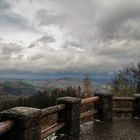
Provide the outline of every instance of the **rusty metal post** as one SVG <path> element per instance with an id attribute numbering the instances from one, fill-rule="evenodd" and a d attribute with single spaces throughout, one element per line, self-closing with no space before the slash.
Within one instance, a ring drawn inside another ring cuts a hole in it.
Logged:
<path id="1" fill-rule="evenodd" d="M 0 140 L 40 140 L 41 138 L 41 129 L 40 122 L 41 114 L 41 110 L 33 108 L 25 107 L 17 107 L 15 108 L 14 108 L 4 111 L 0 114 L 0 119 L 3 120 L 12 120 L 14 121 L 14 125 L 11 130 L 10 130 L 6 133 L 4 135 L 0 136 Z"/>
<path id="2" fill-rule="evenodd" d="M 98 112 L 97 113 L 94 117 L 96 119 L 100 119 L 98 120 L 105 121 L 112 120 L 112 100 L 113 94 L 109 93 L 96 93 L 95 96 L 99 96 L 100 98 L 98 102 L 96 103 L 95 104 L 95 108 Z"/>
<path id="3" fill-rule="evenodd" d="M 61 122 L 65 122 L 65 127 L 59 131 L 58 132 L 57 134 L 63 134 L 66 136 L 62 139 L 65 140 L 79 140 L 80 134 L 80 108 L 81 100 L 79 98 L 67 97 L 63 97 L 58 99 L 58 104 L 65 104 L 66 107 L 65 110 L 59 112 L 61 113 L 57 114 L 59 115 L 59 121 Z"/>
<path id="4" fill-rule="evenodd" d="M 133 115 L 132 113 L 133 118 L 140 118 L 140 94 L 134 94 L 133 97 L 134 97 L 133 106 Z"/>

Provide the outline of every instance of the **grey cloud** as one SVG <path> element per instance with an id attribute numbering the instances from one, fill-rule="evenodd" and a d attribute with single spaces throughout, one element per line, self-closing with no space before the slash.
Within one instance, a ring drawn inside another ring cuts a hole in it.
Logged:
<path id="1" fill-rule="evenodd" d="M 92 0 L 84 1 L 86 0 L 80 0 L 72 1 L 64 0 L 56 1 L 58 0 L 53 0 L 52 3 L 52 5 L 55 7 L 51 10 L 45 9 L 41 9 L 36 12 L 35 20 L 36 18 L 39 22 L 41 26 L 50 25 L 57 25 L 61 27 L 68 28 L 70 28 L 69 29 L 73 27 L 79 29 L 76 27 L 80 26 L 79 27 L 83 26 L 83 29 L 85 24 L 92 24 L 93 20 L 92 18 L 95 14 L 95 6 L 96 5 L 92 4 Z M 89 27 L 87 26 L 86 26 L 87 28 Z M 47 2 L 46 3 L 47 5 Z"/>
<path id="2" fill-rule="evenodd" d="M 56 15 L 58 14 L 52 11 L 49 11 L 45 9 L 41 9 L 36 12 L 35 20 L 36 18 L 39 22 L 39 23 L 41 26 L 53 24 L 59 24 L 64 22 L 65 17 L 62 15 Z"/>
<path id="3" fill-rule="evenodd" d="M 37 59 L 37 61 L 45 57 L 42 55 L 44 54 L 41 53 L 31 56 L 30 60 L 32 61 L 36 61 Z"/>
<path id="4" fill-rule="evenodd" d="M 15 43 L 6 43 L 0 42 L 1 56 L 9 56 L 10 58 L 11 54 L 17 54 L 23 50 L 23 48 Z"/>
<path id="5" fill-rule="evenodd" d="M 6 55 L 14 53 L 16 54 L 22 51 L 22 50 L 21 46 L 20 46 L 16 44 L 10 43 L 8 44 L 0 44 L 0 47 L 4 48 L 2 49 L 2 53 L 5 55 Z"/>
<path id="6" fill-rule="evenodd" d="M 114 71 L 116 67 L 116 70 L 120 68 L 122 65 L 123 64 L 130 62 L 139 62 L 140 51 L 138 50 L 140 49 L 139 45 L 140 41 L 120 41 L 116 40 L 116 42 L 111 43 L 111 42 L 107 44 L 106 43 L 107 47 L 107 48 L 103 49 L 105 48 L 99 48 L 101 49 L 96 52 L 96 57 L 99 58 L 99 63 L 105 67 L 107 68 L 106 65 L 109 66 L 108 69 L 109 71 L 109 69 L 113 71 L 114 68 Z"/>
<path id="7" fill-rule="evenodd" d="M 10 43 L 5 43 L 1 41 L 0 42 L 0 64 L 1 66 L 0 71 L 7 71 L 17 69 L 17 61 L 21 60 L 23 58 L 19 57 L 21 58 L 17 60 L 17 58 L 20 54 L 22 51 L 22 47 L 18 45 L 13 43 L 14 44 Z"/>
<path id="8" fill-rule="evenodd" d="M 139 48 L 140 40 L 140 6 L 137 2 L 130 3 L 131 0 L 123 2 L 121 0 L 113 1 L 107 0 L 103 1 L 89 0 L 50 0 L 42 0 L 42 9 L 38 10 L 38 7 L 33 17 L 33 21 L 37 27 L 40 31 L 41 37 L 33 42 L 31 41 L 30 45 L 24 46 L 19 46 L 15 44 L 10 44 L 1 48 L 1 60 L 5 58 L 5 62 L 10 62 L 9 66 L 4 63 L 0 60 L 0 64 L 6 69 L 14 69 L 18 71 L 24 70 L 28 71 L 37 72 L 67 71 L 86 71 L 107 72 L 116 70 L 120 68 L 122 64 L 130 61 L 139 61 L 140 57 L 140 46 Z M 23 27 L 23 29 L 30 30 L 25 26 L 28 24 L 24 18 L 20 15 L 10 10 L 10 12 L 5 10 L 6 12 L 0 14 L 0 21 L 8 25 L 13 24 L 17 28 Z M 49 3 L 51 8 L 49 9 L 48 7 Z M 11 57 L 13 53 L 15 57 Z M 15 67 L 18 65 L 20 67 Z"/>
<path id="9" fill-rule="evenodd" d="M 40 38 L 34 42 L 30 44 L 28 48 L 31 48 L 36 46 L 36 44 L 40 42 L 45 44 L 53 42 L 55 42 L 55 39 L 54 38 L 50 36 L 44 35 L 44 36 Z"/>
<path id="10" fill-rule="evenodd" d="M 8 29 L 9 27 L 16 28 L 22 30 L 24 29 L 25 30 L 29 29 L 28 25 L 28 21 L 23 17 L 22 16 L 12 12 L 8 11 L 6 12 L 1 12 L 0 15 L 0 25 L 5 26 L 9 26 Z"/>
<path id="11" fill-rule="evenodd" d="M 36 32 L 34 28 L 31 26 L 29 22 L 30 22 L 29 19 L 26 18 L 26 14 L 25 16 L 22 16 L 24 15 L 14 9 L 15 8 L 13 2 L 15 1 L 5 0 L 0 0 L 0 27 L 3 27 L 0 29 L 3 29 L 4 27 L 5 30 L 10 29 L 17 31 L 18 30 L 24 30 L 24 33 L 26 30 L 26 32 L 30 31 L 34 32 L 32 31 Z"/>
<path id="12" fill-rule="evenodd" d="M 134 39 L 139 40 L 140 38 L 139 32 L 140 32 L 139 28 L 140 26 L 139 21 L 140 23 L 140 16 L 139 18 L 140 13 L 140 9 L 139 5 L 140 3 L 130 2 L 120 2 L 110 13 L 106 13 L 105 17 L 103 17 L 97 22 L 98 24 L 99 30 L 101 37 L 105 38 L 106 39 L 112 39 L 116 38 L 121 39 Z M 130 24 L 129 26 L 129 22 L 133 23 L 132 25 Z M 138 26 L 136 30 L 135 27 L 135 26 Z"/>
<path id="13" fill-rule="evenodd" d="M 54 24 L 60 26 L 61 26 L 67 29 L 75 36 L 83 39 L 84 38 L 88 40 L 92 40 L 94 38 L 102 39 L 106 39 L 108 40 L 117 38 L 120 39 L 134 39 L 139 40 L 140 38 L 139 34 L 140 32 L 139 26 L 140 19 L 139 17 L 140 13 L 140 9 L 139 4 L 140 4 L 137 0 L 133 2 L 128 0 L 126 1 L 113 1 L 111 2 L 107 0 L 105 2 L 92 0 L 86 1 L 81 0 L 73 1 L 61 0 L 59 1 L 53 1 L 54 3 L 52 4 L 57 5 L 53 11 L 51 11 L 44 9 L 40 9 L 37 13 L 35 18 L 39 20 L 40 24 L 44 26 L 46 25 L 50 25 Z M 128 24 L 129 20 L 133 25 Z M 109 4 L 109 7 L 105 6 Z"/>
<path id="14" fill-rule="evenodd" d="M 1 10 L 10 9 L 11 7 L 11 6 L 8 2 L 4 0 L 0 0 L 0 12 Z"/>
<path id="15" fill-rule="evenodd" d="M 47 36 L 46 35 L 42 37 L 38 40 L 37 41 L 37 42 L 41 42 L 46 43 L 55 42 L 55 39 L 53 37 Z"/>
<path id="16" fill-rule="evenodd" d="M 121 64 L 130 61 L 138 61 L 139 59 L 138 52 L 139 48 L 138 44 L 139 38 L 139 20 L 140 9 L 137 3 L 131 3 L 127 1 L 123 3 L 120 1 L 114 1 L 112 2 L 108 1 L 103 3 L 102 1 L 97 2 L 92 0 L 86 1 L 81 0 L 73 1 L 62 0 L 58 1 L 57 0 L 53 0 L 52 5 L 53 6 L 52 10 L 45 9 L 41 9 L 36 12 L 35 19 L 39 21 L 39 26 L 45 26 L 47 27 L 51 25 L 62 27 L 62 33 L 66 30 L 67 34 L 73 38 L 71 41 L 67 41 L 63 42 L 62 46 L 63 50 L 59 51 L 53 51 L 48 47 L 44 54 L 40 55 L 36 55 L 32 58 L 32 62 L 38 58 L 39 62 L 41 58 L 42 68 L 39 70 L 55 70 L 59 71 L 64 70 L 64 71 L 71 70 L 93 70 L 101 72 L 102 71 L 113 71 L 120 68 Z M 72 48 L 72 46 L 83 49 L 83 52 L 76 51 L 76 48 Z M 64 57 L 60 58 L 60 55 Z M 35 46 L 35 44 L 32 45 Z"/>

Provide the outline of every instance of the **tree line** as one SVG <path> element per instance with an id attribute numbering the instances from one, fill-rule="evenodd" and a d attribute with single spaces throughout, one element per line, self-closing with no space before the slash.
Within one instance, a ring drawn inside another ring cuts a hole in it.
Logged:
<path id="1" fill-rule="evenodd" d="M 19 106 L 33 107 L 36 108 L 44 108 L 55 105 L 57 102 L 57 98 L 64 97 L 64 96 L 79 97 L 81 96 L 82 92 L 80 87 L 68 87 L 65 89 L 60 89 L 56 88 L 50 92 L 51 91 L 43 90 L 45 91 L 40 91 L 36 94 L 30 97 L 20 97 L 19 99 L 15 100 L 11 100 L 0 102 L 0 111 L 1 111 L 11 108 Z"/>

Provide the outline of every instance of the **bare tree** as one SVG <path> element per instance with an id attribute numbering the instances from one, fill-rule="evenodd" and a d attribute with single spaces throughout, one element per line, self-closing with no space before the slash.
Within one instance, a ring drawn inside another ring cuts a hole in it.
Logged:
<path id="1" fill-rule="evenodd" d="M 123 67 L 123 68 L 116 73 L 112 81 L 111 88 L 113 93 L 122 96 L 120 95 L 126 96 L 124 95 L 129 96 L 130 96 L 135 93 L 139 93 L 140 95 L 140 63 L 136 64 L 137 65 L 133 64 L 128 64 L 124 66 Z"/>

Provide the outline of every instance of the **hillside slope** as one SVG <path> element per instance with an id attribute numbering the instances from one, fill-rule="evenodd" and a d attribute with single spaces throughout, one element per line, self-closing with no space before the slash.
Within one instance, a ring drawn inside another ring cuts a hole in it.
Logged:
<path id="1" fill-rule="evenodd" d="M 34 86 L 23 82 L 18 80 L 17 81 L 13 80 L 14 81 L 9 81 L 1 82 L 0 85 L 0 95 L 10 95 L 23 96 L 27 96 L 34 95 L 36 92 L 36 90 Z"/>
<path id="2" fill-rule="evenodd" d="M 82 90 L 84 88 L 83 81 L 83 79 L 79 78 L 58 78 L 60 79 L 48 80 L 39 80 L 31 82 L 31 81 L 26 82 L 34 85 L 34 86 L 42 88 L 52 88 L 50 89 L 57 88 L 65 88 L 69 86 L 76 87 L 80 86 Z M 91 81 L 91 85 L 94 90 L 99 91 L 104 89 L 104 87 L 102 85 L 98 84 L 95 82 Z"/>

